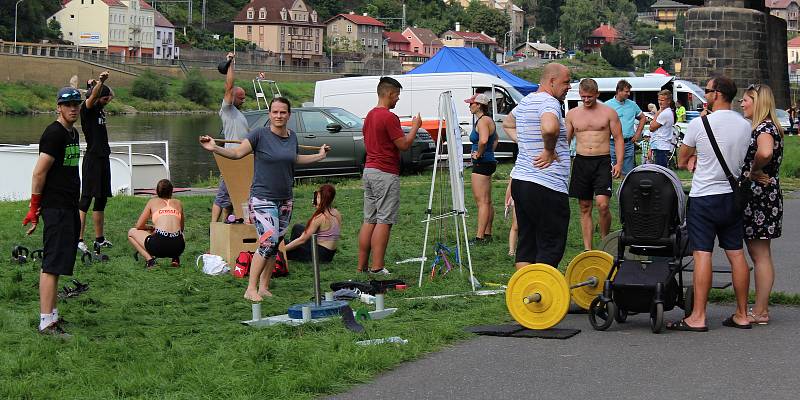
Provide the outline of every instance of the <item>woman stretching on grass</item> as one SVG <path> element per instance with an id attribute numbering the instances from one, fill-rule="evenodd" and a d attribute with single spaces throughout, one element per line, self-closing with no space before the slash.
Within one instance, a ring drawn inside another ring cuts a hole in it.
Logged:
<path id="1" fill-rule="evenodd" d="M 317 250 L 320 262 L 327 263 L 332 262 L 340 235 L 342 215 L 332 205 L 336 193 L 333 185 L 325 184 L 315 191 L 313 204 L 316 208 L 306 225 L 298 224 L 293 226 L 291 234 L 291 241 L 285 248 L 289 260 L 307 262 L 312 260 L 312 251 L 310 239 L 313 234 L 317 234 Z"/>
<path id="2" fill-rule="evenodd" d="M 156 257 L 168 257 L 172 259 L 171 266 L 176 268 L 180 266 L 179 258 L 185 248 L 185 243 L 183 235 L 184 223 L 182 203 L 178 200 L 172 198 L 173 186 L 169 180 L 163 179 L 157 183 L 156 189 L 157 197 L 149 200 L 139 218 L 135 226 L 128 231 L 128 239 L 132 246 L 146 259 L 145 268 L 152 269 L 156 264 Z M 154 225 L 145 225 L 151 218 Z"/>

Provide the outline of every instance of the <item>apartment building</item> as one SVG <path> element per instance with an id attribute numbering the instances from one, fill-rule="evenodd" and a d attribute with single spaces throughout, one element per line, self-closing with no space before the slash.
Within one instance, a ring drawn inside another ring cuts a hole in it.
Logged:
<path id="1" fill-rule="evenodd" d="M 366 14 L 360 15 L 352 13 L 346 14 L 339 14 L 325 21 L 327 37 L 334 43 L 334 47 L 338 50 L 345 50 L 356 51 L 360 49 L 367 53 L 381 53 L 384 45 L 383 35 L 386 25 L 380 21 Z M 346 49 L 342 47 L 350 47 Z"/>
<path id="2" fill-rule="evenodd" d="M 318 14 L 303 0 L 250 0 L 240 11 L 234 19 L 234 38 L 251 41 L 261 50 L 278 54 L 283 64 L 298 66 L 319 66 L 323 55 L 323 45 L 325 25 L 318 21 Z"/>

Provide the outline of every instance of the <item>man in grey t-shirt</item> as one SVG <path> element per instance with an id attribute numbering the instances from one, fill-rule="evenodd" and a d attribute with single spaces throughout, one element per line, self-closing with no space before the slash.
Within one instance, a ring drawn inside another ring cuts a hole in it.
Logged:
<path id="1" fill-rule="evenodd" d="M 234 72 L 233 53 L 228 53 L 227 58 L 232 61 L 227 71 L 226 78 L 225 93 L 219 113 L 222 123 L 222 130 L 225 140 L 244 140 L 249 132 L 247 120 L 240 110 L 240 109 L 246 98 L 244 89 L 234 85 Z M 219 188 L 212 207 L 211 222 L 217 222 L 221 214 L 225 218 L 234 211 L 227 188 L 221 176 L 220 178 Z M 224 147 L 235 147 L 239 145 L 229 143 Z"/>

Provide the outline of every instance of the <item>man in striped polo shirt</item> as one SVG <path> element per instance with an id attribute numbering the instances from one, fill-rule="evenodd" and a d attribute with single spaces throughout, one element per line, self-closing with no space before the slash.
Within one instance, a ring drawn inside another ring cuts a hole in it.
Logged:
<path id="1" fill-rule="evenodd" d="M 512 138 L 517 137 L 518 155 L 511 173 L 511 189 L 519 231 L 518 247 L 516 252 L 515 267 L 519 269 L 531 263 L 543 263 L 557 267 L 564 255 L 570 214 L 568 195 L 568 184 L 570 169 L 569 146 L 562 111 L 562 103 L 570 86 L 570 74 L 568 68 L 555 62 L 545 66 L 540 82 L 538 91 L 527 95 L 508 116 L 502 126 Z"/>

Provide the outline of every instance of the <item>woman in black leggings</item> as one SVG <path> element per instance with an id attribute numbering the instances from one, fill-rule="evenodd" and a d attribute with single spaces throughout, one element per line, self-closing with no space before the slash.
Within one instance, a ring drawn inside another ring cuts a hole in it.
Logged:
<path id="1" fill-rule="evenodd" d="M 169 180 L 163 179 L 158 182 L 156 189 L 157 197 L 150 199 L 146 205 L 135 226 L 128 231 L 128 240 L 133 246 L 146 260 L 145 268 L 152 269 L 156 264 L 156 257 L 168 257 L 172 259 L 171 267 L 180 267 L 180 256 L 184 250 L 185 244 L 183 235 L 184 223 L 182 204 L 179 200 L 172 198 L 173 186 Z M 153 225 L 146 225 L 148 219 L 152 219 Z"/>

